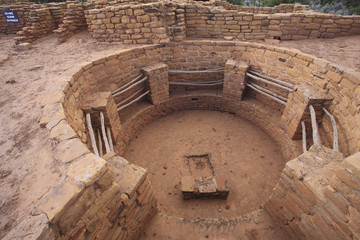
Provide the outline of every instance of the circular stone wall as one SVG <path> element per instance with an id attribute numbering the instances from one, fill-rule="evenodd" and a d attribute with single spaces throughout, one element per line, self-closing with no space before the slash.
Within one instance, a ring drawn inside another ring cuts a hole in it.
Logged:
<path id="1" fill-rule="evenodd" d="M 262 98 L 256 95 L 242 101 L 234 101 L 219 93 L 206 93 L 201 94 L 173 96 L 156 106 L 142 101 L 129 119 L 120 112 L 121 126 L 115 130 L 118 134 L 114 140 L 116 153 L 122 156 L 138 130 L 154 120 L 171 113 L 186 110 L 208 110 L 230 112 L 257 125 L 275 141 L 286 161 L 295 158 L 287 164 L 266 209 L 281 223 L 288 218 L 288 210 L 292 209 L 297 214 L 300 209 L 302 213 L 291 218 L 288 225 L 295 233 L 300 223 L 318 215 L 311 215 L 313 207 L 325 207 L 314 205 L 324 200 L 323 191 L 316 188 L 317 180 L 330 183 L 329 176 L 339 175 L 343 170 L 347 174 L 358 174 L 356 163 L 360 146 L 359 109 L 359 99 L 356 94 L 359 90 L 359 78 L 356 74 L 330 63 L 299 51 L 272 47 L 254 43 L 213 41 L 199 40 L 135 48 L 112 55 L 84 65 L 78 70 L 67 72 L 43 101 L 44 113 L 40 123 L 42 127 L 46 125 L 51 129 L 51 137 L 62 142 L 58 145 L 70 153 L 63 156 L 63 161 L 69 165 L 65 180 L 42 199 L 34 212 L 45 213 L 48 220 L 44 221 L 43 214 L 33 216 L 30 222 L 42 221 L 43 230 L 56 235 L 48 225 L 49 221 L 58 227 L 61 235 L 68 237 L 83 235 L 91 235 L 91 225 L 103 230 L 98 235 L 111 237 L 135 233 L 148 221 L 156 208 L 156 203 L 146 170 L 129 163 L 120 157 L 106 156 L 102 159 L 93 155 L 81 144 L 80 140 L 90 148 L 90 143 L 87 133 L 85 116 L 80 107 L 85 97 L 91 94 L 115 90 L 140 74 L 143 68 L 156 63 L 165 63 L 170 69 L 185 70 L 195 70 L 221 68 L 228 59 L 249 62 L 252 69 L 262 74 L 295 84 L 312 86 L 318 91 L 325 92 L 334 99 L 328 109 L 333 114 L 338 125 L 340 151 L 346 155 L 355 154 L 344 160 L 345 165 L 340 165 L 343 155 L 318 151 L 326 158 L 330 156 L 334 157 L 334 163 L 322 162 L 329 165 L 316 169 L 321 165 L 309 166 L 314 179 L 302 179 L 302 171 L 298 172 L 298 157 L 300 152 L 296 142 L 291 140 L 284 130 L 280 114 L 267 106 Z M 326 147 L 330 145 L 332 136 L 330 121 L 324 119 L 320 126 Z M 330 185 L 350 201 L 352 206 L 356 206 L 356 198 L 348 191 L 338 187 L 338 182 L 332 180 Z M 107 225 L 84 223 L 80 218 L 84 216 L 93 218 L 95 213 L 106 220 L 99 221 Z M 302 204 L 302 197 L 309 197 L 311 210 L 290 204 Z M 116 168 L 112 169 L 104 159 L 111 161 L 116 160 Z M 96 197 L 92 202 L 84 201 L 88 195 Z M 78 208 L 78 204 L 91 204 L 84 208 Z M 122 218 L 123 214 L 127 214 L 132 211 L 136 212 Z M 327 202 L 335 198 L 326 197 Z M 302 219 L 303 212 L 308 218 Z M 298 201 L 289 201 L 288 197 Z M 294 181 L 296 188 L 291 187 Z"/>

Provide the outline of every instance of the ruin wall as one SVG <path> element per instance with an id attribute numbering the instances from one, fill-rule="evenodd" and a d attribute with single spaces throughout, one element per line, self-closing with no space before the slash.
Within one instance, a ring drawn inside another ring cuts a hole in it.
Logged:
<path id="1" fill-rule="evenodd" d="M 308 5 L 290 4 L 285 4 L 283 3 L 279 5 L 272 7 L 260 7 L 244 6 L 232 4 L 226 1 L 222 0 L 214 0 L 216 1 L 204 2 L 197 2 L 205 6 L 221 6 L 228 10 L 236 10 L 242 12 L 252 13 L 257 14 L 269 14 L 282 13 L 286 13 L 301 12 L 310 10 Z"/>
<path id="2" fill-rule="evenodd" d="M 151 190 L 143 194 L 145 203 L 128 208 L 140 215 L 137 220 L 118 217 L 127 198 L 118 191 L 125 183 L 112 176 L 112 172 L 129 167 L 135 168 L 124 160 L 116 160 L 103 156 L 107 161 L 90 153 L 84 114 L 80 107 L 83 98 L 90 93 L 103 92 L 110 92 L 130 81 L 141 72 L 143 68 L 156 63 L 164 63 L 171 69 L 199 69 L 224 65 L 230 59 L 249 63 L 251 68 L 266 75 L 288 82 L 313 86 L 319 91 L 326 91 L 334 98 L 329 110 L 334 114 L 339 127 L 341 152 L 346 155 L 355 154 L 343 160 L 342 155 L 323 148 L 310 150 L 299 157 L 299 151 L 284 130 L 279 119 L 274 118 L 274 113 L 263 108 L 255 101 L 232 99 L 230 95 L 205 93 L 201 94 L 195 92 L 191 95 L 175 96 L 155 106 L 150 104 L 138 111 L 133 117 L 122 123 L 122 133 L 116 141 L 117 151 L 120 155 L 136 130 L 151 121 L 170 112 L 188 109 L 205 109 L 232 112 L 262 127 L 278 144 L 286 159 L 293 158 L 285 168 L 279 182 L 280 188 L 274 188 L 277 199 L 272 196 L 265 208 L 277 219 L 277 223 L 286 228 L 295 236 L 316 238 L 324 236 L 324 231 L 343 231 L 337 234 L 350 238 L 355 236 L 357 230 L 355 222 L 359 213 L 359 202 L 358 187 L 359 177 L 358 152 L 360 147 L 358 122 L 359 116 L 359 102 L 356 94 L 359 89 L 359 77 L 354 73 L 326 61 L 298 51 L 273 47 L 255 43 L 199 40 L 136 48 L 122 51 L 113 55 L 85 64 L 75 71 L 67 71 L 43 100 L 44 112 L 39 124 L 49 127 L 53 139 L 58 139 L 62 147 L 70 153 L 61 157 L 65 163 L 70 163 L 65 180 L 40 201 L 33 215 L 29 217 L 33 223 L 40 222 L 32 232 L 44 234 L 42 239 L 50 239 L 51 234 L 60 234 L 60 236 L 105 236 L 105 230 L 114 236 L 121 236 L 123 227 L 138 229 L 145 223 L 144 219 L 151 216 L 154 206 Z M 86 166 L 93 166 L 93 162 L 97 163 L 89 178 L 83 171 Z M 30 225 L 25 222 L 19 225 L 10 235 L 20 231 Z M 92 195 L 96 188 L 94 201 L 83 201 L 85 194 Z M 310 205 L 306 207 L 300 204 L 305 196 Z M 141 190 L 135 191 L 139 203 L 142 199 Z M 140 180 L 130 181 L 137 186 L 143 186 Z M 317 209 L 326 211 L 313 215 L 312 211 Z M 196 56 L 202 58 L 202 62 L 193 60 Z M 314 219 L 321 217 L 319 222 L 314 225 Z M 144 171 L 141 179 L 147 179 Z M 43 212 L 50 221 L 48 225 Z M 128 239 L 129 234 L 119 238 Z M 278 208 L 279 203 L 286 208 Z M 311 191 L 310 195 L 303 194 Z"/>
<path id="3" fill-rule="evenodd" d="M 312 38 L 330 38 L 342 36 L 356 35 L 360 33 L 360 16 L 346 16 L 327 14 L 323 14 L 314 12 L 292 13 L 266 14 L 258 14 L 239 12 L 235 10 L 227 10 L 219 8 L 207 7 L 195 4 L 188 4 L 185 9 L 186 23 L 186 33 L 187 37 L 205 38 L 218 38 L 241 39 L 246 40 L 255 39 L 259 40 L 264 39 L 269 39 L 294 40 Z"/>
<path id="4" fill-rule="evenodd" d="M 147 4 L 141 4 L 131 5 L 125 4 L 112 6 L 106 8 L 89 10 L 86 15 L 88 27 L 93 37 L 99 41 L 114 42 L 122 42 L 126 44 L 160 43 L 169 43 L 171 40 L 180 41 L 185 38 L 185 22 L 184 9 L 180 5 L 170 3 L 166 4 L 160 3 L 149 3 Z"/>

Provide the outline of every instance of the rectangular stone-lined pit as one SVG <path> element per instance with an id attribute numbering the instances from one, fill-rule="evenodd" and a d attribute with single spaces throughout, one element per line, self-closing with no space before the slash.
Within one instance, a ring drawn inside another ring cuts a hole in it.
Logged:
<path id="1" fill-rule="evenodd" d="M 191 199 L 211 199 L 215 198 L 226 199 L 229 194 L 229 189 L 228 182 L 225 176 L 219 175 L 215 177 L 210 176 L 195 178 L 191 176 L 186 176 L 182 177 L 181 184 L 181 188 L 184 200 Z"/>

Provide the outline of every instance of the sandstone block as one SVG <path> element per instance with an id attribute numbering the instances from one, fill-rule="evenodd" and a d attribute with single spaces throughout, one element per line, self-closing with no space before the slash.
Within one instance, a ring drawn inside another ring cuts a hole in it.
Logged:
<path id="1" fill-rule="evenodd" d="M 51 223 L 56 223 L 60 217 L 61 217 L 65 210 L 69 208 L 69 207 L 75 200 L 79 195 L 81 193 L 82 189 L 66 181 L 64 181 L 58 185 L 41 199 L 39 203 L 35 208 L 41 212 L 45 213 Z"/>
<path id="2" fill-rule="evenodd" d="M 134 15 L 137 16 L 144 15 L 145 13 L 146 12 L 142 9 L 135 9 L 134 11 Z"/>
<path id="3" fill-rule="evenodd" d="M 108 169 L 107 162 L 101 158 L 91 153 L 82 157 L 77 161 L 75 163 L 71 165 L 67 173 L 67 177 L 68 177 L 75 182 L 83 183 L 86 187 L 92 184 L 100 178 L 106 171 Z"/>
<path id="4" fill-rule="evenodd" d="M 360 152 L 357 152 L 344 160 L 343 164 L 345 168 L 349 170 L 353 175 L 359 179 L 360 179 Z"/>
<path id="5" fill-rule="evenodd" d="M 61 103 L 51 103 L 53 104 L 49 104 L 44 107 L 43 112 L 42 118 L 40 120 L 40 125 L 41 127 L 45 127 L 49 122 L 56 120 L 61 120 L 65 119 L 65 115 L 63 107 Z"/>
<path id="6" fill-rule="evenodd" d="M 43 98 L 41 102 L 41 107 L 43 107 L 48 104 L 55 103 L 63 103 L 65 95 L 64 95 L 63 91 L 54 91 L 56 92 L 51 92 L 45 95 Z"/>
<path id="7" fill-rule="evenodd" d="M 114 180 L 114 173 L 112 169 L 110 167 L 109 170 L 104 173 L 96 182 L 100 187 L 101 190 L 103 191 L 109 188 L 112 184 Z"/>
<path id="8" fill-rule="evenodd" d="M 38 214 L 40 215 L 32 216 L 28 216 L 13 229 L 12 228 L 11 232 L 4 237 L 3 240 L 18 240 L 23 239 L 26 235 L 26 239 L 30 240 L 41 239 L 55 240 L 56 238 L 54 233 L 50 227 L 49 228 L 48 220 L 45 214 Z"/>
<path id="9" fill-rule="evenodd" d="M 141 15 L 143 16 L 138 16 L 136 17 L 137 21 L 141 23 L 150 22 L 150 16 L 146 15 Z"/>
<path id="10" fill-rule="evenodd" d="M 57 147 L 55 154 L 55 158 L 59 160 L 64 163 L 68 163 L 73 161 L 78 158 L 90 152 L 88 148 L 77 138 L 72 138 L 74 139 L 67 140 L 60 143 Z"/>
<path id="11" fill-rule="evenodd" d="M 59 141 L 61 141 L 69 139 L 74 138 L 77 136 L 75 132 L 71 126 L 64 120 L 63 120 L 51 129 L 50 138 Z"/>
<path id="12" fill-rule="evenodd" d="M 128 16 L 123 16 L 121 19 L 121 23 L 130 23 L 130 17 Z"/>
<path id="13" fill-rule="evenodd" d="M 16 49 L 21 51 L 23 50 L 27 50 L 32 48 L 32 44 L 30 43 L 21 43 L 17 45 L 16 44 Z"/>
<path id="14" fill-rule="evenodd" d="M 96 198 L 95 191 L 91 186 L 87 188 L 86 188 L 80 197 L 76 200 L 74 204 L 72 204 L 70 208 L 66 210 L 62 217 L 59 219 L 58 223 L 59 229 L 62 234 L 66 234 L 69 230 L 71 230 L 80 219 L 86 211 L 93 203 Z"/>
<path id="15" fill-rule="evenodd" d="M 111 23 L 117 24 L 115 23 L 120 23 L 121 19 L 118 17 L 112 17 L 111 19 Z"/>

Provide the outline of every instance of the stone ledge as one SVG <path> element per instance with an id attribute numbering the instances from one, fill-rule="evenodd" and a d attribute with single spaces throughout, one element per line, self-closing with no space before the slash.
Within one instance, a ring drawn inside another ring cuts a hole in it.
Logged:
<path id="1" fill-rule="evenodd" d="M 90 153 L 82 157 L 81 157 L 81 158 L 71 165 L 67 173 L 67 177 L 76 183 L 80 183 L 84 185 L 86 187 L 92 184 L 98 180 L 106 171 L 108 168 L 107 162 L 101 158 L 91 153 Z"/>

